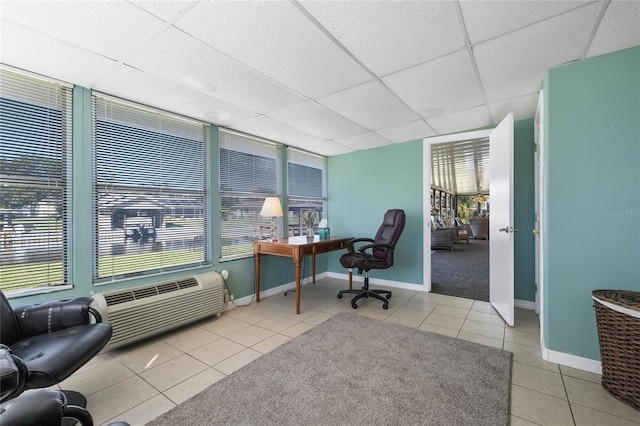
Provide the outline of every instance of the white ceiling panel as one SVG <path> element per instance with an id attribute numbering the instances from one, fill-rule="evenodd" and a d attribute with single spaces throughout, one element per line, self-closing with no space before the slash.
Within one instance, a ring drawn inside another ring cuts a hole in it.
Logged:
<path id="1" fill-rule="evenodd" d="M 49 36 L 117 60 L 123 60 L 140 48 L 165 26 L 164 22 L 139 8 L 129 2 L 93 1 L 75 1 L 71 2 L 53 1 L 2 1 L 2 16 L 35 29 Z"/>
<path id="2" fill-rule="evenodd" d="M 485 106 L 479 106 L 477 107 L 466 110 L 431 118 L 427 120 L 428 124 L 439 134 L 445 134 L 463 131 L 465 130 L 489 126 L 492 124 L 490 115 Z"/>
<path id="3" fill-rule="evenodd" d="M 461 1 L 460 5 L 463 17 L 472 45 L 540 21 L 575 8 L 594 2 L 590 1 L 547 0 L 549 1 Z"/>
<path id="4" fill-rule="evenodd" d="M 330 96 L 318 99 L 318 102 L 361 125 L 372 130 L 380 129 L 417 120 L 419 116 L 410 109 L 380 82 L 374 81 L 338 93 Z"/>
<path id="5" fill-rule="evenodd" d="M 252 68 L 308 97 L 316 97 L 336 92 L 371 79 L 370 75 L 327 37 L 291 2 L 235 2 L 202 2 L 187 15 L 176 22 L 177 27 L 200 38 L 214 47 L 248 65 Z"/>
<path id="6" fill-rule="evenodd" d="M 527 118 L 531 118 L 531 111 L 536 109 L 539 93 L 534 93 L 525 96 L 491 104 L 489 106 L 493 123 L 500 123 L 504 117 L 510 113 L 514 114 L 514 120 L 518 120 Z"/>
<path id="7" fill-rule="evenodd" d="M 360 150 L 389 145 L 389 141 L 377 134 L 373 132 L 365 132 L 367 133 L 352 136 L 335 140 L 338 144 L 344 145 L 355 150 Z"/>
<path id="8" fill-rule="evenodd" d="M 388 140 L 389 140 L 395 143 L 400 143 L 432 136 L 437 135 L 423 120 L 419 120 L 413 122 L 378 130 L 375 132 Z"/>
<path id="9" fill-rule="evenodd" d="M 541 87 L 545 70 L 555 65 L 578 60 L 586 45 L 601 8 L 600 4 L 596 3 L 558 16 L 478 45 L 474 47 L 474 53 L 488 101 L 492 103 L 537 92 Z"/>
<path id="10" fill-rule="evenodd" d="M 0 60 L 2 64 L 212 123 L 327 156 L 491 125 L 512 111 L 516 119 L 533 117 L 545 70 L 564 64 L 640 45 L 640 0 L 552 0 L 295 1 L 204 1 L 178 0 L 64 1 L 0 0 Z"/>
<path id="11" fill-rule="evenodd" d="M 383 75 L 406 68 L 451 52 L 464 46 L 464 41 L 456 15 L 454 2 L 446 1 L 366 1 L 362 2 L 350 1 L 329 2 L 323 1 L 301 1 L 302 6 L 306 9 L 348 49 L 371 70 L 378 75 Z"/>
<path id="12" fill-rule="evenodd" d="M 268 115 L 269 117 L 316 136 L 327 139 L 332 139 L 344 137 L 365 132 L 367 129 L 313 101 L 308 101 L 273 113 Z"/>
<path id="13" fill-rule="evenodd" d="M 303 149 L 312 144 L 316 144 L 325 142 L 322 138 L 315 137 L 285 124 L 274 120 L 265 116 L 260 117 L 230 126 L 233 129 L 254 135 L 259 135 L 266 139 Z"/>
<path id="14" fill-rule="evenodd" d="M 483 103 L 483 95 L 474 71 L 468 52 L 464 49 L 454 53 L 391 75 L 383 78 L 383 82 L 396 93 L 414 110 L 422 114 L 423 111 L 432 111 L 436 108 L 445 108 L 451 110 L 462 110 Z"/>
<path id="15" fill-rule="evenodd" d="M 219 100 L 208 97 L 198 92 L 194 91 L 126 66 L 122 66 L 94 87 L 100 92 L 180 114 L 214 124 L 223 126 L 227 126 L 237 122 L 245 121 L 256 117 L 255 114 Z"/>
<path id="16" fill-rule="evenodd" d="M 305 150 L 326 156 L 332 156 L 344 154 L 349 153 L 354 151 L 354 150 L 345 146 L 332 141 L 327 140 L 322 142 L 312 143 L 305 144 Z"/>
<path id="17" fill-rule="evenodd" d="M 252 111 L 263 114 L 298 103 L 304 102 L 305 98 L 253 72 L 243 65 L 207 45 L 172 27 L 159 36 L 142 52 L 126 63 L 144 71 L 203 92 L 210 96 L 226 101 Z"/>
<path id="18" fill-rule="evenodd" d="M 588 52 L 587 57 L 598 56 L 607 53 L 635 46 L 640 44 L 640 1 L 621 1 L 615 0 L 610 2 L 599 26 Z"/>
<path id="19" fill-rule="evenodd" d="M 157 0 L 153 1 L 145 0 L 128 0 L 133 4 L 151 13 L 157 17 L 167 22 L 172 21 L 196 5 L 197 5 L 198 1 L 177 1 Z"/>
<path id="20" fill-rule="evenodd" d="M 90 88 L 94 81 L 107 75 L 119 66 L 118 62 L 45 36 L 21 25 L 3 19 L 0 30 L 0 62 L 48 77 Z M 20 40 L 20 43 L 10 43 L 9 40 Z M 71 68 L 69 64 L 75 64 Z"/>

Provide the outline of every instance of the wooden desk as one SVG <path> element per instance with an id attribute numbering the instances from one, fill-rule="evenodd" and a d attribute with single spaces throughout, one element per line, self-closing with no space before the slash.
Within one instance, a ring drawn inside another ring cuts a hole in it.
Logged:
<path id="1" fill-rule="evenodd" d="M 328 237 L 320 239 L 316 234 L 313 240 L 309 239 L 305 236 L 291 237 L 274 241 L 255 241 L 254 246 L 255 274 L 255 282 L 256 302 L 260 302 L 260 256 L 265 254 L 292 258 L 295 265 L 296 289 L 296 313 L 300 314 L 301 264 L 304 256 L 312 256 L 312 264 L 313 282 L 315 285 L 316 254 L 319 254 L 346 248 L 346 242 L 353 237 Z"/>

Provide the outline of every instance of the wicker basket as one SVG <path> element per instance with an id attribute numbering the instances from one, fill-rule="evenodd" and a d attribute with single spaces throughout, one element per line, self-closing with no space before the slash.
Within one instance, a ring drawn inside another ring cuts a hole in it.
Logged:
<path id="1" fill-rule="evenodd" d="M 613 396 L 640 411 L 640 292 L 617 290 L 597 290 L 592 292 L 596 316 L 601 357 L 602 373 L 602 385 Z"/>

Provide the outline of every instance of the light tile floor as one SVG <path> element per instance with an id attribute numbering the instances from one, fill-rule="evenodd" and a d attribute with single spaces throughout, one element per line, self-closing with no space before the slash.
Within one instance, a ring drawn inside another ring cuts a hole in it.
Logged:
<path id="1" fill-rule="evenodd" d="M 144 424 L 246 364 L 340 312 L 346 311 L 504 349 L 513 352 L 511 404 L 511 424 L 516 425 L 639 425 L 640 413 L 607 394 L 599 383 L 598 375 L 543 361 L 540 354 L 538 318 L 533 311 L 516 309 L 516 325 L 512 328 L 507 326 L 488 303 L 430 293 L 394 289 L 388 310 L 383 310 L 379 301 L 372 299 L 360 300 L 358 310 L 351 309 L 349 295 L 342 299 L 336 299 L 336 291 L 346 288 L 346 281 L 328 278 L 302 287 L 301 314 L 295 315 L 295 294 L 278 294 L 248 305 L 227 310 L 223 314 L 124 348 L 101 354 L 62 384 L 62 388 L 80 391 L 87 396 L 89 409 L 97 425 L 116 420 L 128 421 L 132 426 Z"/>

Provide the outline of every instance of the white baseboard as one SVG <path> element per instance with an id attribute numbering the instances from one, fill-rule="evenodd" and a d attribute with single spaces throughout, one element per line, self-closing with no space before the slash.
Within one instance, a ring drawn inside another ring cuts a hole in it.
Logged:
<path id="1" fill-rule="evenodd" d="M 541 350 L 543 359 L 550 362 L 581 370 L 587 371 L 592 373 L 602 375 L 602 369 L 601 362 L 599 361 L 570 354 L 554 351 L 547 349 L 543 345 Z"/>
<path id="2" fill-rule="evenodd" d="M 516 299 L 514 301 L 514 306 L 518 308 L 526 309 L 531 310 L 535 310 L 536 308 L 536 303 L 534 302 L 524 300 Z"/>
<path id="3" fill-rule="evenodd" d="M 420 284 L 413 284 L 402 282 L 390 280 L 386 280 L 377 278 L 370 277 L 369 282 L 371 284 L 380 285 L 397 288 L 418 291 L 422 292 L 426 292 L 424 286 Z M 344 273 L 327 272 L 326 276 L 330 278 L 342 279 L 348 281 L 349 275 Z M 353 274 L 353 282 L 364 282 L 364 276 L 356 274 Z"/>

